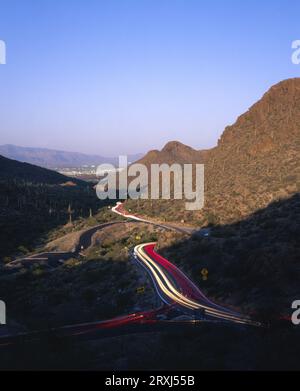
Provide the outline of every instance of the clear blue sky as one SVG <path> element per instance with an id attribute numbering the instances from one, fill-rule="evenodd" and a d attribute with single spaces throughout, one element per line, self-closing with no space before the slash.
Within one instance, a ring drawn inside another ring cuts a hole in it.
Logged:
<path id="1" fill-rule="evenodd" d="M 291 63 L 291 42 L 300 38 L 300 0 L 50 0 L 0 0 L 0 39 L 5 41 L 7 46 L 7 65 L 0 65 L 0 144 L 9 143 L 26 146 L 36 146 L 101 154 L 106 156 L 124 153 L 145 152 L 150 149 L 161 148 L 168 140 L 178 140 L 200 149 L 215 145 L 225 126 L 234 122 L 237 116 L 244 112 L 272 85 L 283 79 L 300 76 L 300 67 Z"/>

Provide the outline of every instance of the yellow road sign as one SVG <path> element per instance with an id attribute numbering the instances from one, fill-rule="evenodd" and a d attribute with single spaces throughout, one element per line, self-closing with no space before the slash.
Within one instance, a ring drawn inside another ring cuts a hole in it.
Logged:
<path id="1" fill-rule="evenodd" d="M 139 287 L 138 289 L 137 287 L 137 292 L 138 294 L 142 294 L 145 293 L 145 287 Z"/>
<path id="2" fill-rule="evenodd" d="M 208 278 L 208 275 L 209 273 L 207 269 L 205 268 L 204 267 L 201 271 L 202 278 L 205 282 Z"/>

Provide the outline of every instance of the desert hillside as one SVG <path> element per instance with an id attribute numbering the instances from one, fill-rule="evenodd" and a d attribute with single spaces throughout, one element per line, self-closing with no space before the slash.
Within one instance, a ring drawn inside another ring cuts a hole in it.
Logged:
<path id="1" fill-rule="evenodd" d="M 196 151 L 177 142 L 169 143 L 161 152 L 155 151 L 150 152 L 142 161 L 148 165 L 152 163 L 205 163 L 205 207 L 202 211 L 190 212 L 185 211 L 183 202 L 176 201 L 142 202 L 135 206 L 133 200 L 127 203 L 132 207 L 137 207 L 139 212 L 153 217 L 158 213 L 167 220 L 186 220 L 198 225 L 204 225 L 237 221 L 257 210 L 265 207 L 273 201 L 288 198 L 299 191 L 300 185 L 300 78 L 285 80 L 274 86 L 254 105 L 233 124 L 225 129 L 216 147 L 208 151 Z"/>
<path id="2" fill-rule="evenodd" d="M 249 111 L 240 117 L 234 125 L 226 128 L 216 148 L 211 151 L 206 166 L 206 210 L 212 211 L 221 222 L 242 217 L 256 210 L 264 207 L 274 200 L 287 198 L 298 191 L 300 187 L 300 160 L 299 156 L 300 146 L 300 79 L 292 79 L 280 83 L 270 89 L 258 103 L 251 107 Z"/>
<path id="3" fill-rule="evenodd" d="M 97 198 L 91 185 L 81 180 L 69 178 L 54 171 L 26 163 L 23 163 L 0 156 L 0 265 L 5 257 L 9 257 L 17 255 L 23 255 L 33 250 L 35 245 L 51 230 L 79 217 L 87 217 L 101 206 L 101 202 Z"/>
<path id="4" fill-rule="evenodd" d="M 149 153 L 136 163 L 144 164 L 148 166 L 154 163 L 159 164 L 165 163 L 170 165 L 176 163 L 180 164 L 197 163 L 203 163 L 207 155 L 207 151 L 198 151 L 177 141 L 172 141 L 167 143 L 161 151 L 155 150 L 148 152 Z"/>

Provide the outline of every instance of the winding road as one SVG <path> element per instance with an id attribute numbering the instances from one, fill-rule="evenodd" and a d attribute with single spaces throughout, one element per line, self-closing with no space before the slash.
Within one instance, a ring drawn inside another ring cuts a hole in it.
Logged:
<path id="1" fill-rule="evenodd" d="M 248 317 L 237 313 L 231 310 L 214 303 L 206 297 L 194 283 L 179 269 L 173 264 L 164 258 L 155 251 L 156 243 L 149 243 L 136 246 L 134 250 L 134 256 L 147 270 L 155 284 L 156 290 L 163 302 L 167 305 L 176 305 L 182 312 L 192 315 L 197 319 L 215 319 L 237 323 L 259 326 L 259 323 L 253 321 Z M 112 210 L 116 213 L 128 219 L 155 225 L 160 227 L 174 230 L 186 233 L 191 233 L 196 230 L 190 228 L 171 226 L 153 222 L 126 212 L 122 203 L 118 203 Z"/>
<path id="2" fill-rule="evenodd" d="M 167 260 L 155 252 L 155 248 L 156 242 L 137 246 L 134 251 L 136 257 L 148 270 L 155 284 L 157 291 L 163 302 L 167 305 L 176 305 L 180 310 L 188 315 L 192 315 L 197 319 L 215 319 L 237 323 L 253 325 L 258 325 L 248 318 L 216 304 L 211 301 L 193 284 L 189 278 L 185 275 L 175 266 Z"/>
<path id="3" fill-rule="evenodd" d="M 34 340 L 51 335 L 58 337 L 95 336 L 95 333 L 101 337 L 141 331 L 147 331 L 149 327 L 158 329 L 180 325 L 195 324 L 205 321 L 232 322 L 231 323 L 255 326 L 260 326 L 260 324 L 243 315 L 221 306 L 209 300 L 193 282 L 178 268 L 155 251 L 156 243 L 148 243 L 136 246 L 133 253 L 135 260 L 149 273 L 158 294 L 163 304 L 160 308 L 151 311 L 141 312 L 120 317 L 111 320 L 67 326 L 55 329 L 8 335 L 0 337 L 0 346 L 6 346 L 21 342 Z M 82 247 L 87 248 L 91 245 L 91 240 L 94 233 L 101 229 L 117 224 L 122 224 L 129 220 L 145 223 L 171 230 L 175 230 L 190 235 L 194 230 L 190 228 L 180 227 L 150 221 L 126 212 L 122 203 L 118 203 L 111 211 L 127 219 L 123 222 L 111 222 L 94 227 L 83 232 L 76 247 L 73 252 L 59 253 L 42 253 L 26 258 L 26 262 L 43 261 L 47 259 L 52 262 L 78 255 Z M 167 318 L 168 314 L 175 310 L 177 314 L 185 315 L 185 319 L 180 321 Z M 9 267 L 14 267 L 19 261 L 13 261 Z"/>

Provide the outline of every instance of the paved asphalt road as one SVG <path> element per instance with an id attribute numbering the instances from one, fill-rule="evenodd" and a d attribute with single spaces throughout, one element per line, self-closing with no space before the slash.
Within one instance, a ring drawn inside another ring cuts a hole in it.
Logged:
<path id="1" fill-rule="evenodd" d="M 174 265 L 155 252 L 155 243 L 138 245 L 134 250 L 134 257 L 149 273 L 155 286 L 156 290 L 164 305 L 156 310 L 132 314 L 110 320 L 62 327 L 61 328 L 8 335 L 0 337 L 0 347 L 50 336 L 61 337 L 101 337 L 138 332 L 146 332 L 150 330 L 158 330 L 176 327 L 186 327 L 208 321 L 221 321 L 254 326 L 259 326 L 259 323 L 253 321 L 247 317 L 220 306 L 211 301 Z M 32 262 L 42 260 L 52 262 L 80 255 L 82 248 L 87 249 L 91 244 L 92 236 L 97 231 L 116 224 L 122 224 L 127 221 L 106 223 L 87 230 L 81 235 L 78 245 L 73 252 L 59 253 L 47 253 L 37 254 L 31 257 L 12 262 L 8 267 L 13 267 L 21 261 Z M 162 224 L 152 222 L 125 212 L 120 202 L 111 210 L 129 220 L 151 224 L 162 228 L 174 230 L 189 234 L 194 233 L 193 229 Z M 176 313 L 177 320 L 167 319 L 170 312 Z M 180 314 L 186 317 L 178 321 Z"/>

